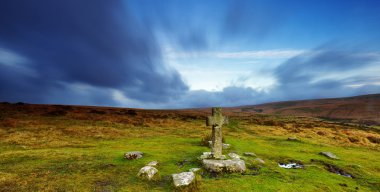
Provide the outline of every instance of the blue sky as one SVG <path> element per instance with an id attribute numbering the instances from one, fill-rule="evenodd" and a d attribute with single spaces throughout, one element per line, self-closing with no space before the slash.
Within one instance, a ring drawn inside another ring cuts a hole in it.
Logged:
<path id="1" fill-rule="evenodd" d="M 302 1 L 290 0 L 251 0 L 247 1 L 227 0 L 190 1 L 168 0 L 137 0 L 115 1 L 98 0 L 90 1 L 51 1 L 45 0 L 31 1 L 23 0 L 15 1 L 0 1 L 0 78 L 0 100 L 14 102 L 46 103 L 113 106 L 147 108 L 176 108 L 247 105 L 273 101 L 340 97 L 376 93 L 380 93 L 380 3 L 376 0 L 306 0 Z"/>

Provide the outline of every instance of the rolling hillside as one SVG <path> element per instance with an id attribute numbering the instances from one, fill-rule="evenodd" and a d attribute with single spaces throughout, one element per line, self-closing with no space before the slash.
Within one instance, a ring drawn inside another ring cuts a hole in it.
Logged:
<path id="1" fill-rule="evenodd" d="M 307 100 L 293 101 L 277 102 L 257 105 L 232 108 L 229 110 L 236 111 L 268 114 L 291 115 L 298 116 L 317 117 L 325 119 L 361 123 L 369 125 L 374 124 L 380 124 L 380 94 L 373 94 L 371 95 L 364 95 L 352 97 L 327 99 Z"/>

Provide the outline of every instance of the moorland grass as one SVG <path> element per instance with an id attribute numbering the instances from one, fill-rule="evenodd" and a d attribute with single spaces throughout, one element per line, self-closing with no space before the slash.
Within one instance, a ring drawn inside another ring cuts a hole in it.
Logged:
<path id="1" fill-rule="evenodd" d="M 210 127 L 205 126 L 204 115 L 183 113 L 152 111 L 148 115 L 140 111 L 134 113 L 128 111 L 127 115 L 115 115 L 112 111 L 121 109 L 99 109 L 95 112 L 90 113 L 91 108 L 79 109 L 72 107 L 67 113 L 43 111 L 43 107 L 30 114 L 18 109 L 17 113 L 1 111 L 0 132 L 0 191 L 172 191 L 171 174 L 186 171 L 191 168 L 201 166 L 197 158 L 202 152 L 211 150 L 206 146 L 200 144 L 202 137 L 210 133 Z M 245 152 L 252 152 L 265 161 L 265 165 L 255 161 L 255 157 L 244 157 L 248 168 L 256 168 L 246 172 L 255 174 L 224 174 L 216 177 L 206 174 L 199 181 L 197 191 L 378 191 L 380 187 L 380 151 L 379 144 L 371 142 L 367 137 L 380 138 L 379 132 L 320 123 L 301 118 L 268 116 L 244 117 L 232 117 L 232 123 L 224 128 L 225 142 L 233 146 L 223 153 L 235 152 L 241 155 Z M 137 177 L 138 170 L 153 159 L 159 161 L 159 179 L 155 181 L 143 181 Z M 278 166 L 278 162 L 286 160 L 299 160 L 305 165 L 305 169 L 284 169 Z M 326 171 L 325 164 L 330 164 L 343 169 L 354 176 L 353 179 Z M 128 151 L 144 151 L 144 157 L 136 160 L 125 160 L 122 155 Z M 338 156 L 341 160 L 332 160 L 318 154 L 322 151 L 330 151 Z M 297 137 L 297 141 L 288 141 L 287 137 Z M 350 140 L 349 137 L 357 137 L 359 140 Z M 264 125 L 260 122 L 267 122 L 271 125 Z M 294 126 L 295 122 L 302 126 Z M 314 127 L 304 126 L 310 124 Z"/>

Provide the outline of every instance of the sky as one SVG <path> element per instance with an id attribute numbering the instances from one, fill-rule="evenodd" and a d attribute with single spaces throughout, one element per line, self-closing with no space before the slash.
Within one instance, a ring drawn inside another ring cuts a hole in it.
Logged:
<path id="1" fill-rule="evenodd" d="M 189 108 L 219 106 L 237 106 L 279 101 L 342 97 L 380 93 L 380 1 L 376 0 L 209 0 L 94 0 L 88 1 L 66 0 L 2 0 L 0 4 L 0 101 L 51 104 L 91 105 L 142 108 Z"/>

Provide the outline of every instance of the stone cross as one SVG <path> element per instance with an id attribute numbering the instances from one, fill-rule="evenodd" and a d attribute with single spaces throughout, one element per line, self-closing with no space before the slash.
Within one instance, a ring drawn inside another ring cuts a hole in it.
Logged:
<path id="1" fill-rule="evenodd" d="M 213 108 L 212 109 L 212 116 L 208 116 L 206 120 L 207 127 L 208 126 L 212 126 L 212 151 L 211 151 L 213 158 L 217 159 L 221 159 L 222 157 L 222 125 L 228 123 L 228 118 L 224 116 L 222 116 L 222 109 L 219 107 L 215 107 Z"/>

